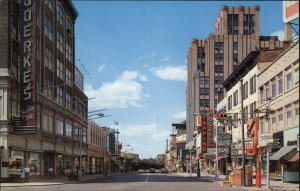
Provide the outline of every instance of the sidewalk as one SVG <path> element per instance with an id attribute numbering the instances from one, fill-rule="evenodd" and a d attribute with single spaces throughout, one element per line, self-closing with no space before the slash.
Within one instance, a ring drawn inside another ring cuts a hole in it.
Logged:
<path id="1" fill-rule="evenodd" d="M 80 181 L 69 181 L 68 177 L 62 176 L 64 177 L 56 177 L 50 180 L 47 178 L 35 178 L 28 181 L 30 182 L 20 183 L 0 183 L 0 187 L 15 187 L 34 186 L 48 186 L 55 185 L 70 184 L 74 184 L 87 181 L 94 180 L 96 179 L 105 177 L 104 174 L 94 174 L 92 175 L 86 175 L 82 176 L 82 180 Z M 106 175 L 109 176 L 113 176 L 120 175 L 120 173 L 110 173 Z"/>
<path id="2" fill-rule="evenodd" d="M 266 186 L 266 179 L 262 179 L 262 184 L 261 188 L 256 188 L 255 185 L 255 179 L 253 179 L 253 186 L 249 187 L 237 186 L 231 186 L 234 188 L 239 188 L 242 190 L 262 190 L 269 191 L 267 190 L 286 191 L 299 191 L 299 184 L 297 183 L 286 183 L 286 182 L 270 180 L 270 186 L 269 190 Z M 210 181 L 214 181 L 217 183 L 219 182 L 217 181 L 224 181 L 226 176 L 224 175 L 219 175 L 219 179 L 220 180 L 216 181 L 215 180 L 215 175 L 201 172 L 201 177 L 199 178 L 198 179 Z M 197 177 L 197 175 L 196 173 L 192 173 L 191 175 L 188 173 L 173 173 L 179 176 L 190 177 Z"/>
<path id="3" fill-rule="evenodd" d="M 210 181 L 215 181 L 215 175 L 206 173 L 205 172 L 201 172 L 201 174 L 200 178 L 197 179 L 200 179 Z M 187 173 L 172 173 L 178 175 L 178 176 L 191 177 L 197 177 L 197 173 L 191 173 L 193 174 Z M 218 175 L 218 181 L 224 181 L 226 177 L 225 175 Z"/>

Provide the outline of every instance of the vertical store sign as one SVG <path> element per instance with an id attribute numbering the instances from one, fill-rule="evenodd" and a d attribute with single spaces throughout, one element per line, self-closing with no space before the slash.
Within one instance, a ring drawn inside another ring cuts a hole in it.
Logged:
<path id="1" fill-rule="evenodd" d="M 201 149 L 202 153 L 207 153 L 207 116 L 201 116 L 201 123 L 202 121 L 201 130 Z"/>
<path id="2" fill-rule="evenodd" d="M 215 148 L 216 146 L 214 139 L 214 123 L 213 119 L 214 117 L 213 112 L 214 111 L 210 110 L 208 112 L 207 110 L 207 115 L 209 118 L 207 120 L 207 147 L 210 148 Z"/>
<path id="3" fill-rule="evenodd" d="M 20 113 L 23 119 L 22 125 L 15 130 L 23 131 L 34 130 L 35 128 L 35 79 L 36 57 L 36 30 L 37 26 L 36 15 L 36 0 L 21 0 L 20 7 L 20 58 L 21 66 L 20 64 L 21 70 L 21 106 Z"/>

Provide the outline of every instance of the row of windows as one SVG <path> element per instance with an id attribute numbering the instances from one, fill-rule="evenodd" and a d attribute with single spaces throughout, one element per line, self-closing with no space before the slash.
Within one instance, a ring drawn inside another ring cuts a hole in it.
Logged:
<path id="1" fill-rule="evenodd" d="M 290 67 L 289 69 L 285 71 L 285 75 L 283 78 L 283 74 L 282 72 L 280 73 L 269 82 L 268 82 L 263 86 L 259 88 L 260 92 L 260 101 L 261 99 L 263 103 L 264 101 L 262 100 L 267 100 L 268 98 L 272 98 L 277 96 L 283 93 L 284 90 L 287 91 L 294 87 L 298 86 L 299 84 L 299 66 L 293 68 L 293 71 Z"/>
<path id="2" fill-rule="evenodd" d="M 63 26 L 64 24 L 64 16 L 65 18 L 64 10 L 62 6 L 59 2 L 57 2 L 56 9 L 56 17 L 59 24 Z M 65 27 L 68 35 L 70 36 L 71 35 L 72 27 L 72 23 L 69 17 L 66 18 L 66 23 Z M 53 1 L 51 0 L 45 0 L 45 3 L 50 10 L 53 11 L 53 3 L 52 5 Z"/>
<path id="3" fill-rule="evenodd" d="M 104 131 L 101 130 L 101 128 L 95 127 L 91 127 L 90 129 L 89 138 L 89 142 L 91 143 L 99 146 L 102 147 L 104 146 L 104 140 L 105 134 L 104 136 Z"/>
<path id="4" fill-rule="evenodd" d="M 77 140 L 79 140 L 79 132 L 81 132 L 81 129 L 75 127 L 73 128 L 72 124 L 65 122 L 61 120 L 55 120 L 55 126 L 54 123 L 54 116 L 47 114 L 43 114 L 43 121 L 42 130 L 47 132 L 56 133 L 56 134 L 68 137 L 73 137 Z M 41 112 L 39 111 L 37 111 L 37 115 L 36 122 L 38 128 L 41 128 Z M 83 142 L 86 142 L 86 130 L 83 130 L 82 134 L 83 136 Z"/>
<path id="5" fill-rule="evenodd" d="M 209 95 L 209 93 L 210 89 L 208 88 L 200 88 L 200 95 Z M 219 95 L 219 96 L 223 94 L 223 88 L 215 88 L 215 95 Z"/>
<path id="6" fill-rule="evenodd" d="M 248 87 L 248 82 L 247 80 L 244 84 L 243 82 L 242 92 L 243 90 L 243 100 L 247 99 L 249 94 L 249 88 L 250 90 L 250 95 L 254 94 L 256 91 L 256 75 L 253 75 L 250 79 L 250 87 Z M 239 92 L 237 89 L 233 94 L 233 98 L 232 95 L 228 96 L 228 106 L 229 110 L 238 105 L 239 101 Z"/>
<path id="7" fill-rule="evenodd" d="M 299 126 L 299 102 L 295 102 L 295 103 L 287 105 L 288 106 L 282 107 L 277 109 L 275 113 L 269 115 L 269 121 L 266 121 L 264 117 L 263 119 L 262 117 L 260 125 L 262 125 L 262 129 L 261 133 L 267 133 L 267 125 L 270 125 L 270 129 L 274 132 L 278 131 L 283 130 L 284 126 L 286 128 L 291 128 Z"/>
<path id="8" fill-rule="evenodd" d="M 237 14 L 228 14 L 227 21 L 227 30 L 228 34 L 232 34 L 236 35 L 239 34 L 239 15 Z M 252 34 L 254 34 L 255 19 L 255 15 L 253 14 L 244 14 L 243 17 L 243 34 L 247 35 Z"/>
<path id="9" fill-rule="evenodd" d="M 56 36 L 56 46 L 58 50 L 62 53 L 65 53 L 65 56 L 68 61 L 71 61 L 72 59 L 72 50 L 71 46 L 67 43 L 65 45 L 65 51 L 64 48 L 63 49 L 64 45 L 63 35 L 61 33 L 57 31 Z M 51 41 L 53 41 L 53 25 L 50 19 L 46 16 L 45 15 L 44 24 L 44 32 L 46 37 Z"/>
<path id="10" fill-rule="evenodd" d="M 51 79 L 45 78 L 44 83 L 43 94 L 48 98 L 52 100 L 53 100 L 54 94 L 54 89 L 56 89 L 56 92 L 55 101 L 62 106 L 67 108 L 67 109 L 71 110 L 73 105 L 74 105 L 74 112 L 84 117 L 86 117 L 87 111 L 86 107 L 83 105 L 78 101 L 73 101 L 73 97 L 72 96 L 69 92 L 65 90 L 64 86 L 66 86 L 64 84 L 55 86 L 53 86 L 53 80 Z"/>

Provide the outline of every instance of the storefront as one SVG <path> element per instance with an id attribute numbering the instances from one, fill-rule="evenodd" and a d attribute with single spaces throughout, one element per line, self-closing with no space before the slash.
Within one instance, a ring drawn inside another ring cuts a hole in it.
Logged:
<path id="1" fill-rule="evenodd" d="M 30 176 L 33 175 L 41 175 L 41 153 L 35 152 L 27 152 L 27 155 L 28 157 L 26 161 L 27 161 L 26 168 L 27 166 L 30 170 L 29 174 Z"/>
<path id="2" fill-rule="evenodd" d="M 24 151 L 22 150 L 12 149 L 10 150 L 9 165 L 9 176 L 12 177 L 19 177 L 21 174 L 21 170 L 24 166 L 25 162 Z"/>
<path id="3" fill-rule="evenodd" d="M 9 167 L 9 176 L 12 177 L 18 177 L 22 174 L 21 173 L 22 168 L 29 168 L 29 176 L 34 175 L 41 175 L 41 154 L 40 152 L 28 151 L 12 148 L 11 150 L 10 148 Z"/>
<path id="4" fill-rule="evenodd" d="M 98 173 L 102 173 L 103 171 L 103 162 L 101 162 L 101 159 L 103 159 L 103 149 L 99 147 L 91 145 L 88 145 L 88 155 L 86 163 L 87 164 L 86 168 L 87 172 L 93 174 Z"/>
<path id="5" fill-rule="evenodd" d="M 57 154 L 56 157 L 56 173 L 59 175 L 69 175 L 69 174 L 74 172 L 75 170 L 75 157 L 68 155 Z"/>

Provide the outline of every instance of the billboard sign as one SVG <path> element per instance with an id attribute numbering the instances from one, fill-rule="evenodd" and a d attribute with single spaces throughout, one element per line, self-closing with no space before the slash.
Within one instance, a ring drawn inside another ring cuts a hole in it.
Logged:
<path id="1" fill-rule="evenodd" d="M 297 18 L 299 18 L 299 1 L 283 1 L 283 19 L 284 23 L 288 23 Z"/>
<path id="2" fill-rule="evenodd" d="M 20 5 L 20 52 L 21 74 L 21 106 L 20 110 L 21 120 L 20 125 L 14 127 L 14 131 L 19 131 L 24 132 L 35 131 L 35 98 L 36 100 L 35 91 L 35 74 L 37 50 L 36 41 L 36 30 L 37 26 L 36 15 L 36 5 L 37 1 L 31 0 L 21 0 Z"/>

